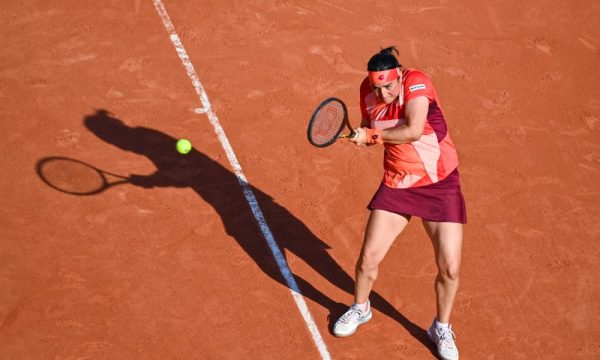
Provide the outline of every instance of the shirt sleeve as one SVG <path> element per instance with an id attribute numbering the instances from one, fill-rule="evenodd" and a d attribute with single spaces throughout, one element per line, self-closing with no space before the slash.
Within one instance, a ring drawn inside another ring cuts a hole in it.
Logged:
<path id="1" fill-rule="evenodd" d="M 424 73 L 418 70 L 411 70 L 405 75 L 404 82 L 404 101 L 406 102 L 413 98 L 420 96 L 425 96 L 429 99 L 429 103 L 435 101 L 436 97 L 436 93 L 432 83 L 428 76 Z"/>

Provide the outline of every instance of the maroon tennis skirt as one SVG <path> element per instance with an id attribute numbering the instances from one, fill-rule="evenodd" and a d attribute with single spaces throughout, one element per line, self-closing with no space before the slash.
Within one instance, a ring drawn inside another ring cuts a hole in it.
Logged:
<path id="1" fill-rule="evenodd" d="M 376 209 L 383 210 L 407 216 L 418 216 L 425 220 L 440 222 L 453 222 L 466 224 L 467 221 L 465 200 L 461 192 L 459 174 L 457 169 L 456 169 L 444 179 L 436 183 L 420 187 L 401 189 L 390 188 L 382 183 L 369 204 L 368 209 L 372 210 Z"/>

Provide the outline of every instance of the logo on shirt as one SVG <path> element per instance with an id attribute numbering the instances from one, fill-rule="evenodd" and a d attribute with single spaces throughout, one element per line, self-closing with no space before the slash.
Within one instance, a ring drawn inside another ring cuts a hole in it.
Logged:
<path id="1" fill-rule="evenodd" d="M 419 90 L 424 90 L 426 88 L 425 84 L 416 84 L 409 87 L 409 91 L 412 92 Z"/>

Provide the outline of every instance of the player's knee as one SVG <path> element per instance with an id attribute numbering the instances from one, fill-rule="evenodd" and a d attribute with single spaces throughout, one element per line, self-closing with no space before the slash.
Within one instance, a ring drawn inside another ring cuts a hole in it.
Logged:
<path id="1" fill-rule="evenodd" d="M 459 264 L 458 262 L 454 262 L 440 267 L 439 270 L 439 275 L 444 279 L 453 281 L 458 280 L 459 276 Z"/>
<path id="2" fill-rule="evenodd" d="M 365 251 L 359 258 L 356 266 L 357 270 L 361 271 L 361 272 L 369 274 L 377 271 L 380 260 L 373 254 Z"/>

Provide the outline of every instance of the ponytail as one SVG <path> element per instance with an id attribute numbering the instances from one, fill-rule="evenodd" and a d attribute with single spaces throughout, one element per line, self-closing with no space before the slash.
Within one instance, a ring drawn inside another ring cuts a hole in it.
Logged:
<path id="1" fill-rule="evenodd" d="M 385 48 L 381 49 L 379 52 L 372 56 L 367 65 L 367 71 L 382 71 L 396 68 L 402 66 L 398 61 L 397 56 L 399 56 L 399 52 L 396 46 L 392 46 Z"/>

